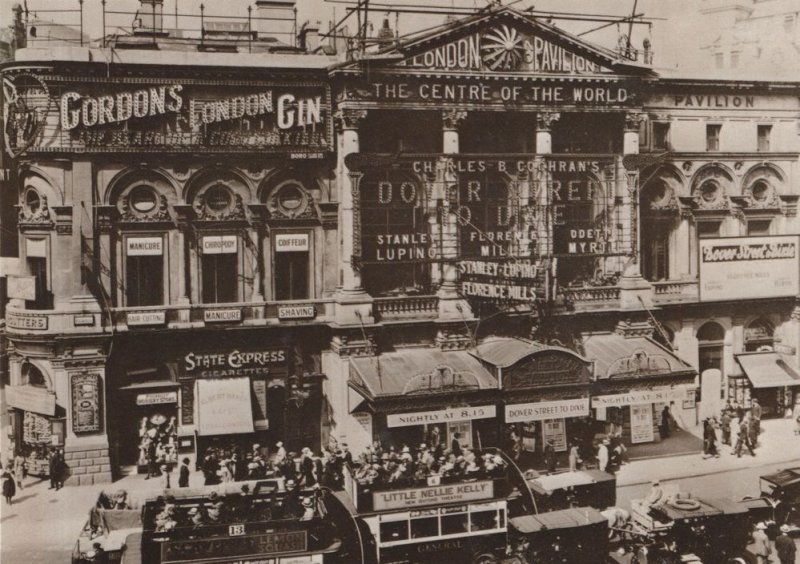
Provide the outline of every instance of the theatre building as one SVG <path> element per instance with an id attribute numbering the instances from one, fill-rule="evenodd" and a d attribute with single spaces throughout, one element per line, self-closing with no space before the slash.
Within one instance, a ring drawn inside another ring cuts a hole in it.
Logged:
<path id="1" fill-rule="evenodd" d="M 158 456 L 172 464 L 182 456 L 201 457 L 207 448 L 271 447 L 280 439 L 291 449 L 320 446 L 323 406 L 320 352 L 331 342 L 326 323 L 333 319 L 337 272 L 337 207 L 333 200 L 334 135 L 331 94 L 325 70 L 334 59 L 272 42 L 216 43 L 171 40 L 165 32 L 122 37 L 102 48 L 24 48 L 2 68 L 3 81 L 17 96 L 6 117 L 5 131 L 18 182 L 19 252 L 24 271 L 15 276 L 6 318 L 12 382 L 5 389 L 15 449 L 46 469 L 45 451 L 52 446 L 65 448 L 71 484 L 89 484 L 145 468 L 148 441 L 157 441 Z"/>
<path id="2" fill-rule="evenodd" d="M 323 354 L 326 393 L 334 407 L 331 430 L 359 449 L 375 440 L 395 445 L 459 439 L 465 444 L 506 444 L 511 430 L 524 449 L 540 452 L 547 437 L 563 452 L 572 436 L 616 432 L 628 444 L 661 442 L 665 408 L 673 425 L 689 429 L 734 399 L 748 407 L 751 395 L 761 395 L 778 415 L 792 402 L 797 376 L 797 236 L 796 207 L 798 85 L 671 76 L 650 66 L 654 53 L 603 49 L 509 7 L 496 7 L 360 54 L 329 69 L 329 76 L 342 120 L 337 149 L 337 182 L 341 196 L 342 286 L 352 297 L 356 329 L 334 329 L 334 343 L 347 343 Z"/>

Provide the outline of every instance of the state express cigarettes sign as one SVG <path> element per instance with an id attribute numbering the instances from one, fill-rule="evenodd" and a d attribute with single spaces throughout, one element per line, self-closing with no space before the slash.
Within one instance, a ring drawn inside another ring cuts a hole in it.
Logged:
<path id="1" fill-rule="evenodd" d="M 800 290 L 800 263 L 798 263 L 798 236 L 768 236 L 764 237 L 743 237 L 699 239 L 699 251 L 700 301 L 715 301 L 780 297 L 797 295 Z"/>
<path id="2" fill-rule="evenodd" d="M 457 503 L 469 501 L 488 499 L 493 497 L 493 481 L 459 483 L 408 489 L 373 492 L 373 506 L 375 511 L 391 510 L 449 503 Z"/>

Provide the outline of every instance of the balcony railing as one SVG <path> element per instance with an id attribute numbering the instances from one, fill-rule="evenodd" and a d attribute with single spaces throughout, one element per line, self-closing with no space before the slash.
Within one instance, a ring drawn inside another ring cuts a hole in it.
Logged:
<path id="1" fill-rule="evenodd" d="M 653 302 L 660 304 L 675 302 L 690 302 L 699 300 L 699 288 L 697 280 L 678 280 L 676 281 L 661 281 L 652 283 L 653 291 Z"/>
<path id="2" fill-rule="evenodd" d="M 416 319 L 435 319 L 438 315 L 438 297 L 429 295 L 424 296 L 411 296 L 380 298 L 375 298 L 373 304 L 373 308 L 376 320 L 382 321 Z"/>
<path id="3" fill-rule="evenodd" d="M 619 302 L 621 289 L 617 286 L 583 286 L 579 287 L 568 287 L 562 288 L 562 293 L 566 301 L 576 307 L 588 307 L 608 305 L 614 305 Z"/>

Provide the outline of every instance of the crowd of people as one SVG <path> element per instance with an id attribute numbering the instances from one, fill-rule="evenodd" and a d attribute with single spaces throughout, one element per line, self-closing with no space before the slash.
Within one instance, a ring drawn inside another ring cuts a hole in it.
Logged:
<path id="1" fill-rule="evenodd" d="M 171 466 L 177 462 L 177 419 L 174 415 L 168 419 L 159 413 L 149 418 L 144 416 L 140 422 L 139 433 L 139 451 L 138 464 L 142 466 L 147 465 L 147 478 L 161 476 L 160 468 L 164 465 Z"/>
<path id="2" fill-rule="evenodd" d="M 479 454 L 469 448 L 456 443 L 447 448 L 440 442 L 434 449 L 423 443 L 413 450 L 407 445 L 397 448 L 391 445 L 386 450 L 379 443 L 375 443 L 357 458 L 355 476 L 356 480 L 364 484 L 388 484 L 400 487 L 405 487 L 426 482 L 430 476 L 471 480 L 499 477 L 505 474 L 506 461 L 498 454 L 487 453 Z"/>
<path id="3" fill-rule="evenodd" d="M 763 411 L 757 399 L 753 398 L 749 410 L 736 402 L 728 402 L 722 410 L 719 417 L 715 416 L 707 418 L 703 422 L 703 458 L 720 458 L 720 453 L 719 443 L 731 447 L 731 454 L 741 458 L 742 451 L 746 451 L 755 458 L 761 429 L 761 419 Z"/>

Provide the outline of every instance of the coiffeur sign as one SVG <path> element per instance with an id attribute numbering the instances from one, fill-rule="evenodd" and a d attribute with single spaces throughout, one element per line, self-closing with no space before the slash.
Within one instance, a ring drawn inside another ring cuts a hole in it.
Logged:
<path id="1" fill-rule="evenodd" d="M 373 506 L 375 511 L 380 511 L 457 502 L 464 502 L 492 498 L 493 494 L 493 481 L 481 481 L 479 482 L 472 482 L 398 490 L 377 491 L 373 493 Z"/>

